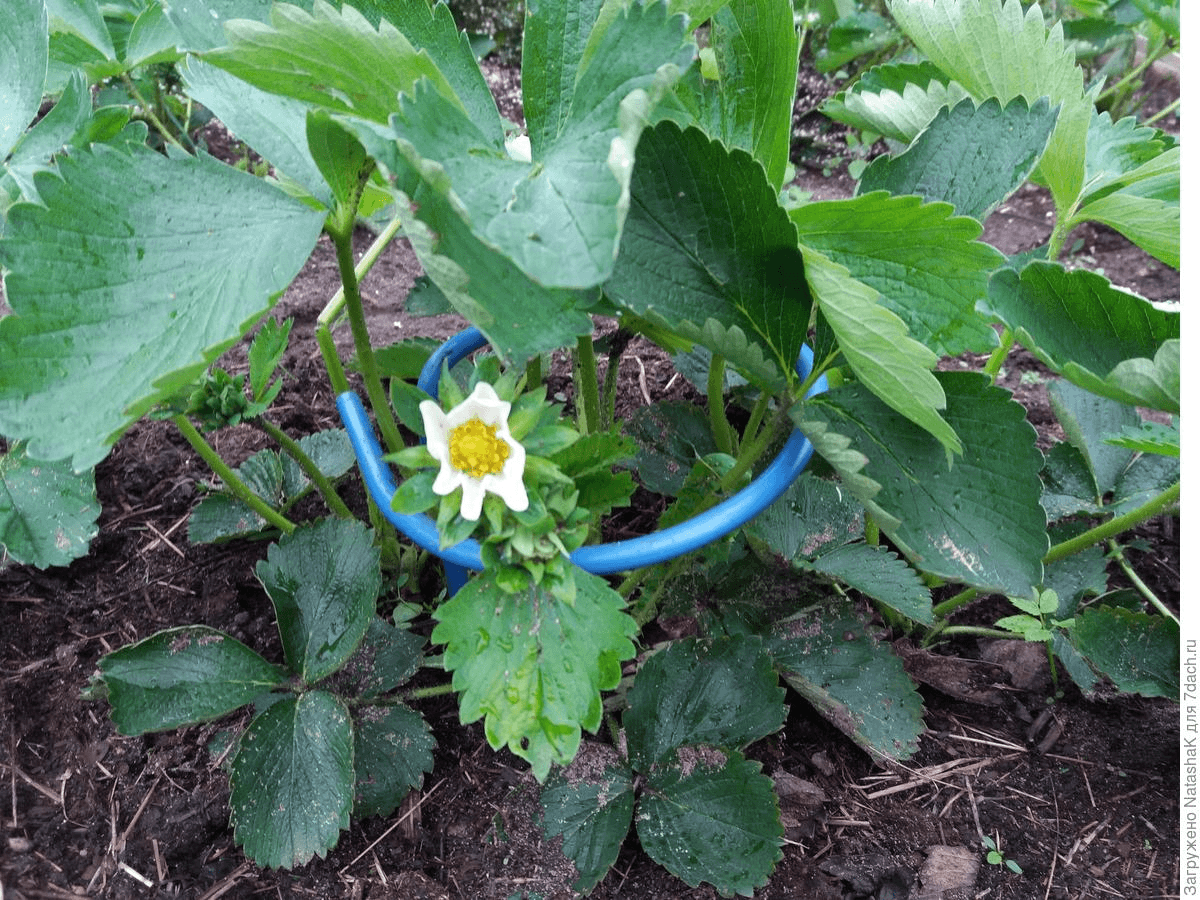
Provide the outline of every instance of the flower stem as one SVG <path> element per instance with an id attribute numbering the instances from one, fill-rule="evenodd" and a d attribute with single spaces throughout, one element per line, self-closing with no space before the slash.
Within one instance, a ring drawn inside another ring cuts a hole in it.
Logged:
<path id="1" fill-rule="evenodd" d="M 266 418 L 261 416 L 254 420 L 254 424 L 270 437 L 286 452 L 294 459 L 320 493 L 329 509 L 336 515 L 342 518 L 353 518 L 353 514 L 336 492 L 330 481 L 320 470 L 312 459 L 303 449 L 299 443 Z"/>
<path id="2" fill-rule="evenodd" d="M 192 447 L 222 481 L 233 496 L 259 514 L 262 518 L 285 534 L 289 534 L 295 530 L 296 525 L 274 509 L 262 498 L 252 491 L 240 477 L 226 464 L 185 415 L 178 414 L 172 417 L 172 421 Z"/>

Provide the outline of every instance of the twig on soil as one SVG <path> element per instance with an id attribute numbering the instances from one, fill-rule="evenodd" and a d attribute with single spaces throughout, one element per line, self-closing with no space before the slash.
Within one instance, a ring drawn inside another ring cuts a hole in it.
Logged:
<path id="1" fill-rule="evenodd" d="M 339 875 L 343 875 L 369 852 L 373 850 L 381 841 L 404 822 L 418 811 L 425 802 L 447 779 L 443 777 L 400 817 L 358 855 L 339 871 Z"/>
<path id="2" fill-rule="evenodd" d="M 187 557 L 175 544 L 167 539 L 191 517 L 191 509 L 164 532 L 160 532 L 149 520 L 144 522 L 145 526 L 156 535 L 156 539 L 144 548 L 142 554 L 147 553 L 154 549 L 160 543 L 164 543 L 183 559 Z"/>
<path id="3" fill-rule="evenodd" d="M 232 889 L 236 881 L 249 873 L 251 866 L 250 862 L 245 862 L 233 871 L 224 879 L 200 897 L 198 900 L 216 900 Z"/>
<path id="4" fill-rule="evenodd" d="M 56 804 L 60 804 L 61 800 L 60 795 L 49 788 L 36 781 L 28 775 L 13 763 L 0 763 L 8 768 L 11 774 L 16 776 L 52 801 Z M 14 823 L 16 819 L 15 790 L 15 784 L 14 783 L 13 791 L 14 803 L 13 807 Z"/>

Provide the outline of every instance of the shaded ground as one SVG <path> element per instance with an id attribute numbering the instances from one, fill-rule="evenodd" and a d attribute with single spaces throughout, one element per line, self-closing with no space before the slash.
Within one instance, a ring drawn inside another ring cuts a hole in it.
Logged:
<path id="1" fill-rule="evenodd" d="M 252 573 L 265 545 L 194 546 L 186 542 L 186 519 L 209 473 L 169 425 L 145 422 L 129 431 L 97 471 L 102 527 L 89 555 L 66 569 L 0 568 L 0 898 L 397 898 L 558 898 L 570 896 L 573 869 L 536 827 L 536 788 L 523 763 L 488 748 L 478 725 L 461 727 L 451 698 L 421 705 L 437 736 L 436 768 L 396 816 L 355 823 L 329 857 L 292 872 L 263 871 L 245 861 L 228 830 L 228 782 L 209 741 L 237 720 L 136 739 L 115 735 L 105 706 L 78 698 L 101 654 L 175 624 L 202 623 L 221 628 L 276 660 L 282 658 L 270 603 Z M 787 839 L 783 861 L 758 897 L 809 900 L 932 898 L 935 877 L 977 865 L 969 892 L 943 896 L 1023 900 L 1034 898 L 1148 898 L 1174 896 L 1178 882 L 1178 707 L 1168 702 L 1113 696 L 1086 702 L 1073 689 L 1049 706 L 1042 660 L 971 640 L 943 648 L 936 658 L 911 652 L 908 667 L 925 685 L 927 733 L 914 760 L 885 772 L 793 695 L 787 727 L 750 749 L 779 786 Z M 296 319 L 288 361 L 292 376 L 273 414 L 285 430 L 303 434 L 337 424 L 312 330 L 316 315 L 338 285 L 332 253 L 323 241 L 277 310 Z M 403 313 L 403 300 L 420 270 L 399 243 L 387 252 L 363 285 L 374 338 L 381 345 L 403 336 L 451 334 L 459 325 L 455 318 L 416 319 Z M 1158 300 L 1178 300 L 1178 277 L 1105 228 L 1080 230 L 1080 249 L 1114 281 Z M 601 898 L 714 898 L 711 887 L 689 888 L 650 861 L 630 838 L 612 872 L 592 894 Z M 1138 531 L 1147 549 L 1131 553 L 1140 573 L 1172 608 L 1179 605 L 1179 546 L 1175 520 L 1164 517 Z M 1008 253 L 1038 245 L 1050 231 L 1042 193 L 1023 189 L 987 223 L 987 239 Z M 631 404 L 682 390 L 661 354 L 639 343 L 622 360 L 622 392 Z M 1045 446 L 1056 437 L 1045 398 L 1045 374 L 1027 352 L 1017 351 L 1000 379 L 1026 406 Z M 798 136 L 796 160 L 801 186 L 819 196 L 845 196 L 853 187 L 842 166 L 809 154 Z M 243 426 L 217 435 L 217 449 L 234 464 L 266 444 L 259 434 Z M 990 835 L 1025 875 L 982 862 L 980 833 Z M 494 68 L 490 75 L 512 118 L 511 74 Z M 985 603 L 968 609 L 961 620 L 989 623 L 1003 612 Z M 345 494 L 361 505 L 357 486 Z M 806 106 L 798 104 L 798 135 Z"/>

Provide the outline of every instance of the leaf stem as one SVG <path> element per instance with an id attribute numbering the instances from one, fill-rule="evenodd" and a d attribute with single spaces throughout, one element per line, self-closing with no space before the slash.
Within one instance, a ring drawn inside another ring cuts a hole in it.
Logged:
<path id="1" fill-rule="evenodd" d="M 347 228 L 328 231 L 334 244 L 345 297 L 345 308 L 352 332 L 365 387 L 371 407 L 387 447 L 394 452 L 404 448 L 404 442 L 391 411 L 387 395 L 382 382 L 376 358 L 372 349 L 353 258 L 352 238 L 353 226 Z"/>
<path id="2" fill-rule="evenodd" d="M 753 440 L 761 428 L 763 419 L 768 409 L 772 395 L 763 389 L 756 401 L 742 435 L 742 442 Z"/>
<path id="3" fill-rule="evenodd" d="M 747 443 L 743 444 L 735 464 L 719 481 L 719 490 L 723 493 L 728 493 L 738 486 L 743 478 L 767 450 L 788 420 L 787 405 L 781 405 L 768 426 L 762 429 Z"/>
<path id="4" fill-rule="evenodd" d="M 285 534 L 289 534 L 295 530 L 296 525 L 274 509 L 262 498 L 251 490 L 248 486 L 221 458 L 185 415 L 179 414 L 172 417 L 172 421 L 192 447 L 222 481 L 233 496 L 252 509 L 270 524 L 278 528 Z"/>
<path id="5" fill-rule="evenodd" d="M 378 260 L 383 251 L 400 230 L 401 220 L 397 217 L 390 221 L 386 227 L 378 234 L 354 268 L 356 283 L 360 283 Z M 344 287 L 340 287 L 330 299 L 318 317 L 318 324 L 332 327 L 345 308 L 346 296 Z"/>
<path id="6" fill-rule="evenodd" d="M 1107 543 L 1110 548 L 1112 557 L 1137 590 L 1152 605 L 1165 617 L 1173 621 L 1178 625 L 1180 622 L 1178 618 L 1157 596 L 1153 591 L 1138 575 L 1129 562 L 1120 545 L 1113 539 L 1109 539 Z"/>
<path id="7" fill-rule="evenodd" d="M 988 375 L 994 384 L 1003 365 L 1015 342 L 1015 336 L 1011 329 L 1004 327 L 1000 337 L 1000 345 L 993 351 L 983 369 L 984 373 Z"/>
<path id="8" fill-rule="evenodd" d="M 337 493 L 332 484 L 298 442 L 289 436 L 284 431 L 261 415 L 253 423 L 272 439 L 294 459 L 320 493 L 329 509 L 336 515 L 342 518 L 354 518 L 353 514 Z"/>
<path id="9" fill-rule="evenodd" d="M 1043 558 L 1043 564 L 1048 565 L 1079 552 L 1096 543 L 1112 538 L 1165 511 L 1178 502 L 1180 495 L 1180 481 L 1137 508 L 1121 516 L 1115 517 L 1073 538 L 1051 547 L 1049 551 Z"/>
<path id="10" fill-rule="evenodd" d="M 594 344 L 590 335 L 583 335 L 577 339 L 576 362 L 576 380 L 580 395 L 578 412 L 580 429 L 583 434 L 589 434 L 598 430 L 600 421 L 600 400 Z"/>
<path id="11" fill-rule="evenodd" d="M 404 698 L 407 700 L 415 700 L 426 699 L 450 694 L 454 692 L 454 688 L 452 683 L 447 682 L 442 684 L 428 686 L 414 689 L 404 692 Z"/>
<path id="12" fill-rule="evenodd" d="M 165 141 L 186 152 L 187 150 L 174 134 L 165 126 L 152 107 L 145 99 L 138 90 L 127 71 L 122 73 L 121 78 L 126 88 L 141 108 L 142 114 L 156 129 Z"/>
<path id="13" fill-rule="evenodd" d="M 330 382 L 335 394 L 341 394 L 350 390 L 350 385 L 336 348 L 329 325 L 325 323 L 319 323 L 315 331 L 316 339 L 321 352 Z"/>
<path id="14" fill-rule="evenodd" d="M 711 357 L 706 386 L 710 423 L 717 448 L 721 452 L 732 455 L 735 453 L 733 433 L 725 411 L 724 394 L 724 381 L 726 363 L 725 356 L 713 352 Z"/>

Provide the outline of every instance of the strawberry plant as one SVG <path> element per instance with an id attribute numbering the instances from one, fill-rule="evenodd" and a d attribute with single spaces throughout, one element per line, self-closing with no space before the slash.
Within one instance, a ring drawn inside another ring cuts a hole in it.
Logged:
<path id="1" fill-rule="evenodd" d="M 522 127 L 501 118 L 470 45 L 445 6 L 423 0 L 138 2 L 129 36 L 91 0 L 69 22 L 37 0 L 4 5 L 0 141 L 8 203 L 0 245 L 8 312 L 0 321 L 0 539 L 16 561 L 59 566 L 86 552 L 98 516 L 91 471 L 125 430 L 146 415 L 170 419 L 217 476 L 188 526 L 197 542 L 265 535 L 275 540 L 256 572 L 279 617 L 283 667 L 209 628 L 170 629 L 104 657 L 95 686 L 125 734 L 177 727 L 256 705 L 230 761 L 234 836 L 262 864 L 296 866 L 334 845 L 350 814 L 389 813 L 429 767 L 428 733 L 403 686 L 419 661 L 413 608 L 382 587 L 403 582 L 423 553 L 448 560 L 446 593 L 418 598 L 431 614 L 429 666 L 449 672 L 461 714 L 545 781 L 546 825 L 576 862 L 583 890 L 602 878 L 632 821 L 647 852 L 685 880 L 746 894 L 770 876 L 782 838 L 770 785 L 744 751 L 783 723 L 780 679 L 883 765 L 912 756 L 923 732 L 921 699 L 885 634 L 907 631 L 928 644 L 966 631 L 948 617 L 979 595 L 1004 594 L 1057 622 L 1047 641 L 1073 679 L 1089 690 L 1102 675 L 1127 690 L 1170 695 L 1178 623 L 1157 597 L 1112 596 L 1095 566 L 1096 547 L 1178 504 L 1178 428 L 1143 425 L 1134 407 L 1179 413 L 1179 314 L 1059 261 L 1070 230 L 1085 220 L 1106 223 L 1168 265 L 1179 266 L 1179 143 L 1153 127 L 1101 113 L 1059 25 L 1015 0 L 892 0 L 887 11 L 919 56 L 875 65 L 825 106 L 828 116 L 886 137 L 892 152 L 869 163 L 851 199 L 802 201 L 785 190 L 800 39 L 789 0 L 529 3 L 522 42 Z M 273 421 L 277 371 L 291 332 L 269 313 L 324 233 L 334 247 L 342 286 L 318 317 L 314 335 L 347 428 L 293 438 Z M 471 344 L 373 346 L 358 286 L 384 247 L 403 236 L 424 266 L 423 306 L 456 311 L 472 323 Z M 143 104 L 95 107 L 88 85 L 150 61 L 173 64 L 184 105 L 205 108 L 272 167 L 262 178 L 181 146 Z M 703 407 L 658 403 L 621 423 L 596 359 L 637 332 L 660 344 L 708 402 Z M 1065 441 L 1044 458 L 1021 406 L 992 380 L 1017 340 L 1057 374 Z M 1049 190 L 1056 220 L 1046 247 L 1010 258 L 980 240 L 983 218 L 1028 180 Z M 597 547 L 603 517 L 630 501 L 635 477 L 668 500 L 650 556 Z M 238 422 L 258 427 L 278 445 L 230 468 L 205 434 Z M 649 651 L 640 630 L 663 612 L 693 617 L 702 637 Z M 549 398 L 542 377 L 546 354 L 566 348 L 573 358 L 574 411 Z M 570 767 L 607 712 L 616 746 L 598 770 Z M 356 522 L 336 483 L 353 468 L 352 448 L 369 491 L 365 525 Z M 935 372 L 937 360 L 966 352 L 992 354 L 984 372 Z M 660 546 L 703 515 L 718 522 L 700 545 Z M 224 350 L 250 338 L 246 376 L 217 367 Z M 374 245 L 356 261 L 350 240 L 362 221 L 375 226 Z M 298 522 L 298 499 L 321 495 L 329 515 Z M 770 482 L 782 496 L 772 505 L 746 505 L 747 491 Z M 740 828 L 703 861 L 718 821 Z M 617 320 L 616 337 L 595 339 L 595 315 Z M 355 353 L 344 359 L 333 337 L 348 329 Z M 149 122 L 168 147 L 148 147 Z M 736 804 L 724 787 L 751 785 Z M 31 127 L 46 94 L 56 101 Z M 302 814 L 316 796 L 323 816 Z"/>

